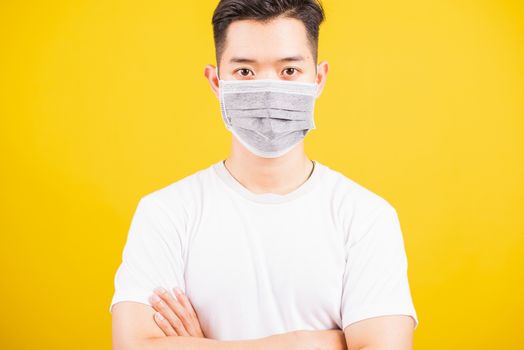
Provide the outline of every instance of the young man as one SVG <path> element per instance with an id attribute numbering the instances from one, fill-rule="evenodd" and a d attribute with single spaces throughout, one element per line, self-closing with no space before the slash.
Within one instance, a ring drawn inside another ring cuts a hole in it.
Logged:
<path id="1" fill-rule="evenodd" d="M 418 322 L 407 278 L 407 263 L 402 234 L 395 209 L 384 199 L 318 161 L 309 159 L 304 152 L 303 139 L 314 128 L 313 107 L 326 82 L 328 62 L 317 63 L 318 29 L 325 16 L 319 2 L 312 0 L 221 0 L 215 11 L 213 20 L 218 69 L 208 64 L 204 73 L 220 103 L 221 114 L 226 127 L 233 135 L 231 153 L 227 158 L 141 198 L 133 218 L 123 253 L 123 260 L 115 275 L 115 292 L 111 305 L 113 320 L 113 348 L 121 349 L 411 349 L 413 331 Z"/>

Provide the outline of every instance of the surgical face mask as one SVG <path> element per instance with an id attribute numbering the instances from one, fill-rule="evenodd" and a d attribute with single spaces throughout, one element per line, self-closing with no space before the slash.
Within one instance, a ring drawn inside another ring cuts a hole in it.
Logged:
<path id="1" fill-rule="evenodd" d="M 259 157 L 270 158 L 280 157 L 288 152 L 303 139 L 311 130 L 315 129 L 314 116 L 314 106 L 318 90 L 318 83 L 313 83 L 266 79 L 252 80 L 220 80 L 219 85 L 220 104 L 222 117 L 227 129 L 251 152 Z"/>

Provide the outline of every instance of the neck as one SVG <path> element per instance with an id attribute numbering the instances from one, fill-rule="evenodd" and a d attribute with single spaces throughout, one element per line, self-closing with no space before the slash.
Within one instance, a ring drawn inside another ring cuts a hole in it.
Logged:
<path id="1" fill-rule="evenodd" d="M 227 169 L 235 179 L 250 191 L 257 194 L 270 193 L 284 195 L 293 191 L 305 182 L 309 177 L 313 170 L 313 162 L 304 154 L 303 140 L 290 151 L 281 157 L 275 158 L 267 158 L 259 157 L 253 154 L 244 147 L 233 137 L 233 142 L 231 154 L 224 162 Z"/>

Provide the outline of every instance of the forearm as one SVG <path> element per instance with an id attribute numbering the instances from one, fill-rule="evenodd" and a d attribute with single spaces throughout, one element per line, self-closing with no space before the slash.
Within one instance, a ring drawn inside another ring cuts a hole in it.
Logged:
<path id="1" fill-rule="evenodd" d="M 176 336 L 145 339 L 132 350 L 224 350 L 242 350 L 246 349 L 259 350 L 305 350 L 301 344 L 297 332 L 289 332 L 287 333 L 277 334 L 266 337 L 254 339 L 223 341 L 205 338 Z"/>

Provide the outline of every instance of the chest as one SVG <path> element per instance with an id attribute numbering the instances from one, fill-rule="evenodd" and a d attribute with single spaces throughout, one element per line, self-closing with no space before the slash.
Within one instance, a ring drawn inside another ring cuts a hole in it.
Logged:
<path id="1" fill-rule="evenodd" d="M 223 320 L 228 317 L 243 319 L 247 322 L 262 323 L 269 319 L 280 330 L 296 327 L 331 327 L 338 323 L 344 266 L 342 235 L 337 229 L 330 214 L 316 206 L 266 206 L 259 208 L 242 208 L 231 205 L 221 205 L 205 210 L 189 242 L 185 273 L 186 289 L 192 303 L 205 323 L 209 324 Z"/>

